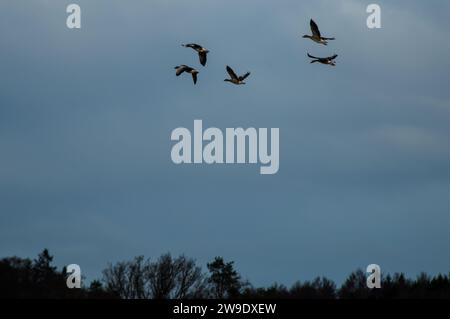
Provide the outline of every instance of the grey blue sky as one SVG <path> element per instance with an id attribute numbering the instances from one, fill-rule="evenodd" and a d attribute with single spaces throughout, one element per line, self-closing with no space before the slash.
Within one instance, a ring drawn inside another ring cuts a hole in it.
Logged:
<path id="1" fill-rule="evenodd" d="M 154 258 L 168 251 L 193 257 L 203 266 L 217 254 L 234 261 L 241 274 L 257 286 L 276 282 L 288 285 L 323 274 L 339 282 L 353 270 L 375 262 L 388 272 L 403 271 L 414 277 L 419 271 L 448 273 L 450 266 L 450 42 L 449 1 L 376 1 L 382 6 L 382 30 L 369 30 L 366 25 L 368 1 L 344 0 L 331 1 L 251 0 L 242 1 L 178 0 L 74 0 L 82 9 L 82 30 L 70 30 L 65 26 L 67 0 L 1 0 L 0 5 L 0 256 L 33 257 L 46 246 L 55 255 L 58 266 L 76 262 L 89 279 L 98 278 L 106 264 L 142 254 Z M 202 119 L 205 127 L 280 127 L 280 169 L 277 175 L 259 175 L 259 166 L 244 165 L 194 166 L 172 164 L 170 132 L 181 125 L 192 129 L 194 119 Z M 309 18 L 314 18 L 324 34 L 337 37 L 327 48 L 300 37 L 309 31 Z M 246 85 L 238 87 L 224 82 L 226 63 L 240 72 L 252 71 Z M 200 68 L 199 80 L 195 88 L 188 77 L 176 78 L 173 67 L 181 62 Z M 180 47 L 185 42 L 199 42 L 211 50 L 207 68 L 201 67 L 193 50 Z M 306 52 L 316 55 L 340 54 L 335 68 L 309 63 Z"/>

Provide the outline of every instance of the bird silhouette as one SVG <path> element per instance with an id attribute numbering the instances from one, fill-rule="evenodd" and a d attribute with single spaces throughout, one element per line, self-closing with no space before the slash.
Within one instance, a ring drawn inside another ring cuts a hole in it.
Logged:
<path id="1" fill-rule="evenodd" d="M 326 45 L 328 44 L 327 40 L 335 40 L 335 38 L 330 38 L 322 37 L 318 27 L 316 23 L 311 19 L 310 22 L 310 26 L 312 33 L 312 35 L 304 35 L 303 38 L 308 38 L 320 44 Z"/>
<path id="2" fill-rule="evenodd" d="M 207 59 L 207 55 L 209 52 L 210 51 L 200 45 L 193 43 L 189 43 L 191 44 L 182 44 L 183 47 L 186 47 L 194 49 L 198 54 L 199 56 L 200 64 L 204 66 L 206 65 Z"/>
<path id="3" fill-rule="evenodd" d="M 233 69 L 229 66 L 227 64 L 226 69 L 227 71 L 230 76 L 230 79 L 225 79 L 224 81 L 230 82 L 236 85 L 241 85 L 246 83 L 244 82 L 243 82 L 250 74 L 250 72 L 248 72 L 241 76 L 237 76 Z"/>
<path id="4" fill-rule="evenodd" d="M 334 66 L 336 66 L 336 62 L 334 61 L 338 56 L 336 53 L 335 55 L 328 57 L 322 58 L 313 56 L 308 53 L 307 56 L 313 59 L 310 63 L 314 63 L 318 62 L 324 64 Z"/>
<path id="5" fill-rule="evenodd" d="M 175 66 L 176 72 L 176 76 L 178 76 L 182 74 L 183 72 L 190 73 L 192 76 L 192 78 L 195 85 L 197 82 L 197 75 L 199 72 L 195 69 L 186 65 Z"/>

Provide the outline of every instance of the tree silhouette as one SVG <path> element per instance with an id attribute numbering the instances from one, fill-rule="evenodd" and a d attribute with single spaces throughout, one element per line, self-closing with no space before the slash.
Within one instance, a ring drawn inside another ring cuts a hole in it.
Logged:
<path id="1" fill-rule="evenodd" d="M 336 287 L 335 283 L 328 279 L 324 277 L 318 277 L 311 282 L 307 281 L 303 283 L 299 282 L 295 283 L 292 287 L 289 292 L 291 298 L 312 299 L 334 299 L 336 296 Z"/>
<path id="2" fill-rule="evenodd" d="M 103 280 L 93 280 L 88 288 L 70 289 L 66 286 L 67 275 L 64 267 L 60 272 L 53 264 L 53 256 L 45 248 L 34 261 L 27 258 L 11 257 L 0 259 L 0 298 L 93 298 L 156 299 L 215 298 L 258 298 L 307 299 L 360 299 L 374 298 L 385 299 L 408 298 L 435 298 L 450 299 L 450 275 L 439 274 L 433 277 L 421 272 L 416 279 L 409 279 L 402 273 L 389 274 L 382 276 L 380 289 L 368 289 L 366 282 L 366 273 L 359 269 L 351 273 L 338 290 L 334 282 L 324 277 L 318 277 L 311 281 L 298 281 L 289 288 L 283 285 L 275 284 L 268 287 L 255 288 L 248 283 L 242 281 L 241 277 L 234 268 L 234 262 L 225 262 L 222 257 L 216 257 L 212 262 L 207 264 L 208 273 L 204 274 L 194 260 L 183 255 L 174 258 L 169 254 L 162 255 L 155 261 L 139 256 L 131 260 L 109 264 L 103 272 Z"/>
<path id="3" fill-rule="evenodd" d="M 148 261 L 144 263 L 143 256 L 139 256 L 130 261 L 119 262 L 114 265 L 110 264 L 108 266 L 103 272 L 103 280 L 105 283 L 105 290 L 118 296 L 123 299 L 136 299 L 149 298 L 148 291 L 145 286 L 145 282 L 144 278 L 146 270 L 148 267 Z"/>
<path id="4" fill-rule="evenodd" d="M 233 261 L 225 263 L 222 257 L 215 257 L 214 261 L 206 265 L 210 273 L 210 277 L 208 281 L 211 285 L 212 293 L 213 298 L 230 298 L 237 297 L 240 293 L 241 288 L 242 284 L 240 280 L 240 275 L 234 270 Z"/>
<path id="5" fill-rule="evenodd" d="M 196 265 L 195 261 L 182 255 L 174 259 L 170 254 L 163 254 L 157 261 L 153 262 L 149 260 L 144 261 L 143 256 L 136 257 L 134 260 L 127 262 L 119 262 L 114 265 L 110 264 L 103 272 L 103 278 L 106 290 L 125 299 L 145 299 L 149 298 L 158 299 L 202 297 L 204 288 L 204 278 L 201 272 L 201 268 Z"/>
<path id="6" fill-rule="evenodd" d="M 44 249 L 38 256 L 38 258 L 34 260 L 33 271 L 33 279 L 35 283 L 45 285 L 55 280 L 58 275 L 56 271 L 57 268 L 51 265 L 53 258 L 49 253 L 48 249 Z"/>
<path id="7" fill-rule="evenodd" d="M 201 267 L 197 266 L 194 260 L 186 257 L 183 255 L 174 260 L 176 277 L 175 280 L 175 292 L 173 297 L 177 299 L 190 298 L 198 298 L 205 297 L 205 289 L 206 285 L 204 275 L 202 274 Z"/>
<path id="8" fill-rule="evenodd" d="M 360 269 L 359 269 L 351 273 L 339 290 L 338 294 L 340 299 L 364 299 L 370 297 L 370 290 L 367 286 L 366 281 L 366 276 L 364 272 Z"/>
<path id="9" fill-rule="evenodd" d="M 270 286 L 266 288 L 262 287 L 257 288 L 251 287 L 244 289 L 242 296 L 243 298 L 256 299 L 286 299 L 290 298 L 290 293 L 288 289 L 284 285 L 280 285 L 275 283 Z"/>

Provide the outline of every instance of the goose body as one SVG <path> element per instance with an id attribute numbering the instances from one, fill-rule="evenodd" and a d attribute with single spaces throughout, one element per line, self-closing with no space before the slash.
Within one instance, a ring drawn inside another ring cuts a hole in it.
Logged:
<path id="1" fill-rule="evenodd" d="M 316 23 L 311 19 L 310 22 L 310 26 L 312 33 L 312 35 L 304 35 L 303 38 L 308 38 L 312 40 L 317 43 L 325 45 L 329 44 L 327 40 L 335 40 L 335 38 L 330 38 L 322 37 L 318 27 Z"/>
<path id="2" fill-rule="evenodd" d="M 323 58 L 313 56 L 308 53 L 309 54 L 307 54 L 309 58 L 314 59 L 309 63 L 313 63 L 320 62 L 318 63 L 334 66 L 336 66 L 336 62 L 334 60 L 339 56 L 335 54 L 335 55 L 332 56 Z"/>
<path id="3" fill-rule="evenodd" d="M 183 72 L 190 73 L 192 76 L 192 78 L 195 85 L 197 81 L 197 75 L 199 72 L 193 68 L 186 65 L 175 66 L 176 74 L 176 76 L 178 76 L 182 74 Z"/>
<path id="4" fill-rule="evenodd" d="M 226 68 L 227 71 L 230 77 L 230 79 L 225 79 L 224 81 L 230 82 L 236 85 L 241 85 L 245 84 L 244 80 L 250 75 L 250 72 L 245 73 L 244 75 L 238 76 L 236 74 L 232 68 L 227 65 Z"/>
<path id="5" fill-rule="evenodd" d="M 182 44 L 183 47 L 186 47 L 191 48 L 197 52 L 199 56 L 199 58 L 201 65 L 205 66 L 207 61 L 207 55 L 209 52 L 210 51 L 200 45 L 194 43 L 190 43 L 188 44 Z"/>

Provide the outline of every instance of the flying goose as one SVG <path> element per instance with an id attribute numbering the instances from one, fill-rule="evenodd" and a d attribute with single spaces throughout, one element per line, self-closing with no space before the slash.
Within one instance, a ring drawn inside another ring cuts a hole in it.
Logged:
<path id="1" fill-rule="evenodd" d="M 308 35 L 304 35 L 303 38 L 308 38 L 320 44 L 327 45 L 327 40 L 335 40 L 335 38 L 328 38 L 322 37 L 318 27 L 316 23 L 311 19 L 310 22 L 310 27 L 312 32 L 312 36 Z"/>
<path id="2" fill-rule="evenodd" d="M 227 81 L 237 85 L 245 84 L 245 82 L 243 82 L 250 74 L 250 72 L 248 72 L 243 75 L 238 77 L 231 67 L 227 65 L 226 68 L 227 71 L 230 76 L 231 79 L 226 79 L 223 81 Z"/>
<path id="3" fill-rule="evenodd" d="M 194 84 L 196 84 L 197 80 L 197 75 L 199 72 L 193 68 L 186 65 L 175 66 L 176 72 L 176 76 L 178 76 L 182 74 L 183 72 L 190 73 L 192 76 Z"/>
<path id="4" fill-rule="evenodd" d="M 314 59 L 309 63 L 313 63 L 317 62 L 328 65 L 335 66 L 336 66 L 336 62 L 334 60 L 339 56 L 335 54 L 335 55 L 329 57 L 321 58 L 313 56 L 308 53 L 308 57 Z"/>
<path id="5" fill-rule="evenodd" d="M 191 44 L 182 44 L 183 47 L 188 47 L 194 49 L 197 53 L 198 51 L 199 58 L 201 65 L 205 66 L 207 61 L 207 54 L 210 51 L 200 45 L 193 43 L 189 43 Z"/>

